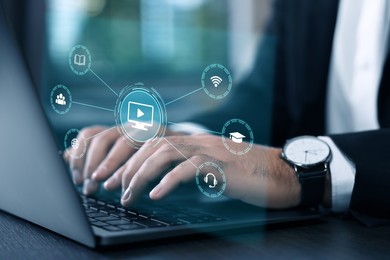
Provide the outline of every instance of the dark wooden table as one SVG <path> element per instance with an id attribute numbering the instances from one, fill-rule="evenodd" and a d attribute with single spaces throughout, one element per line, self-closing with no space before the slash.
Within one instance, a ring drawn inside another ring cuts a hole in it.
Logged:
<path id="1" fill-rule="evenodd" d="M 46 230 L 0 211 L 0 259 L 64 259 L 137 258 L 171 258 L 175 257 L 183 259 L 190 258 L 204 259 L 231 258 L 239 258 L 243 259 L 264 257 L 269 258 L 294 259 L 311 258 L 321 259 L 340 258 L 346 259 L 369 258 L 379 259 L 390 258 L 390 226 L 368 228 L 351 219 L 342 219 L 333 216 L 325 217 L 320 220 L 291 224 L 286 224 L 269 227 L 262 231 L 253 232 L 248 230 L 216 236 L 205 235 L 172 240 L 156 241 L 146 244 L 127 245 L 113 248 L 93 250 Z"/>

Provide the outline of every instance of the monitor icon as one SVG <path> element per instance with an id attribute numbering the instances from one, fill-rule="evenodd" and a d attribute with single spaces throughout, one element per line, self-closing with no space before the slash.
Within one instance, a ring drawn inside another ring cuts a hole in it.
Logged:
<path id="1" fill-rule="evenodd" d="M 128 122 L 133 123 L 135 123 L 130 127 L 141 130 L 147 131 L 149 130 L 145 127 L 152 127 L 153 125 L 154 113 L 154 107 L 150 105 L 130 101 L 129 103 L 128 101 Z"/>

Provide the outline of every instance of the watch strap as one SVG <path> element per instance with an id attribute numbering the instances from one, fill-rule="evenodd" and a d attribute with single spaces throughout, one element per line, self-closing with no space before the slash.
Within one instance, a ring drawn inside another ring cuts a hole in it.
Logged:
<path id="1" fill-rule="evenodd" d="M 317 206 L 322 203 L 324 196 L 325 188 L 325 184 L 327 172 L 327 168 L 320 170 L 322 171 L 307 173 L 299 173 L 298 169 L 297 175 L 299 179 L 301 186 L 301 198 L 300 207 L 312 207 Z"/>

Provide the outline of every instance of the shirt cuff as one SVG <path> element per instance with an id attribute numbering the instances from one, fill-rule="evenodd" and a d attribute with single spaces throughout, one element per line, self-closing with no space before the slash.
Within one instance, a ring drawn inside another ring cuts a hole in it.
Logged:
<path id="1" fill-rule="evenodd" d="M 180 132 L 185 133 L 190 135 L 203 134 L 207 133 L 208 131 L 208 129 L 199 124 L 188 122 L 183 122 L 181 123 L 175 124 L 171 124 L 169 128 L 171 130 L 175 132 Z"/>
<path id="2" fill-rule="evenodd" d="M 331 181 L 332 203 L 332 211 L 336 213 L 342 213 L 347 211 L 349 207 L 350 203 L 355 180 L 356 167 L 352 161 L 345 157 L 330 137 L 324 136 L 318 137 L 328 144 L 332 152 L 332 158 L 330 164 Z"/>

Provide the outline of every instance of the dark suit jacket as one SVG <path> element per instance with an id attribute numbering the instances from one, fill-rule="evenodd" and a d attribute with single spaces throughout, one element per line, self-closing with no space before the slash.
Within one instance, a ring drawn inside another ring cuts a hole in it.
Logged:
<path id="1" fill-rule="evenodd" d="M 219 129 L 229 118 L 240 118 L 248 122 L 254 130 L 256 141 L 262 143 L 268 143 L 275 146 L 282 146 L 288 138 L 301 135 L 325 135 L 326 96 L 328 81 L 328 75 L 338 8 L 338 0 L 280 0 L 275 3 L 274 12 L 258 51 L 256 63 L 252 72 L 246 80 L 231 94 L 231 98 L 227 104 L 217 111 L 196 118 L 195 121 L 214 129 Z M 366 132 L 352 133 L 330 136 L 337 145 L 356 165 L 356 177 L 350 207 L 350 212 L 361 221 L 368 225 L 374 225 L 390 222 L 390 58 L 386 58 L 378 99 L 380 130 Z"/>

